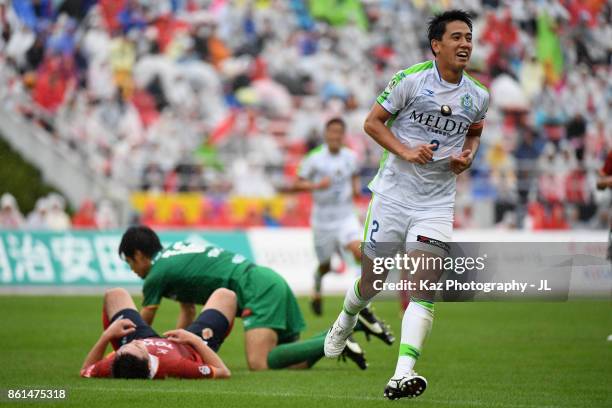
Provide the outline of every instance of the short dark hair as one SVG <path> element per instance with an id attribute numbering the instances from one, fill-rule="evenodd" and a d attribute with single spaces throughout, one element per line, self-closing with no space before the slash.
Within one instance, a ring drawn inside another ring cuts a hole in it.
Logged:
<path id="1" fill-rule="evenodd" d="M 461 10 L 456 9 L 450 10 L 435 15 L 429 20 L 428 27 L 428 37 L 430 48 L 435 56 L 435 53 L 431 44 L 432 40 L 435 39 L 441 42 L 444 32 L 445 34 L 447 23 L 454 21 L 461 21 L 467 24 L 471 32 L 472 30 L 472 23 L 471 16 L 468 12 Z"/>
<path id="2" fill-rule="evenodd" d="M 118 250 L 120 257 L 128 257 L 132 258 L 137 250 L 141 251 L 145 255 L 150 258 L 153 258 L 158 252 L 162 250 L 162 246 L 158 236 L 152 229 L 146 226 L 141 225 L 129 227 L 123 235 Z"/>
<path id="3" fill-rule="evenodd" d="M 338 117 L 333 117 L 327 121 L 325 125 L 325 129 L 328 129 L 331 125 L 336 124 L 342 125 L 343 129 L 346 129 L 346 124 L 344 120 L 342 118 Z"/>
<path id="4" fill-rule="evenodd" d="M 132 354 L 126 353 L 117 354 L 113 361 L 111 371 L 113 378 L 136 379 L 148 379 L 150 374 L 149 364 L 147 359 L 138 358 Z"/>

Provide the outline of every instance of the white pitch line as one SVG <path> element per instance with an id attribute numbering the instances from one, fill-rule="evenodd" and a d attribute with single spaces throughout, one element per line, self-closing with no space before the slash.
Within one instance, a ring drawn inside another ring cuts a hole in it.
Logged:
<path id="1" fill-rule="evenodd" d="M 190 390 L 189 393 L 200 394 L 231 395 L 237 395 L 267 397 L 278 397 L 289 398 L 293 397 L 302 398 L 323 398 L 335 400 L 349 400 L 362 401 L 366 400 L 373 401 L 385 401 L 381 393 L 381 398 L 366 396 L 347 396 L 325 395 L 318 395 L 298 393 L 276 392 L 260 392 L 246 391 L 242 392 L 238 391 L 216 390 L 211 389 L 210 391 L 200 390 Z M 490 402 L 451 400 L 428 399 L 424 402 L 430 402 L 438 404 L 454 405 L 491 406 Z M 101 387 L 70 387 L 66 390 L 82 390 L 124 392 L 134 393 L 134 389 Z M 494 406 L 508 408 L 558 408 L 558 405 L 544 405 L 496 403 Z M 147 389 L 141 391 L 149 393 L 151 392 L 160 393 L 178 393 L 185 394 L 186 390 L 158 389 Z M 575 407 L 581 407 L 581 405 L 575 405 Z"/>

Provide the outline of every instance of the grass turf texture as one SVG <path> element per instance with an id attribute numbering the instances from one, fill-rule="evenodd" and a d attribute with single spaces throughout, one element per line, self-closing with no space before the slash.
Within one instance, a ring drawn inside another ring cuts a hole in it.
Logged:
<path id="1" fill-rule="evenodd" d="M 26 297 L 0 296 L 0 309 L 3 315 L 0 326 L 0 387 L 5 393 L 7 388 L 65 388 L 69 392 L 67 401 L 43 405 L 102 407 L 153 404 L 157 406 L 261 407 L 290 405 L 294 408 L 315 406 L 354 407 L 387 406 L 391 404 L 404 404 L 419 407 L 612 407 L 612 344 L 605 339 L 612 331 L 612 316 L 609 302 L 592 301 L 557 303 L 437 303 L 433 330 L 417 368 L 429 381 L 428 391 L 416 400 L 386 401 L 382 396 L 384 386 L 394 370 L 398 345 L 388 347 L 376 338 L 368 344 L 361 333 L 356 338 L 365 347 L 370 367 L 365 371 L 359 371 L 352 362 L 342 363 L 325 359 L 309 371 L 286 370 L 251 373 L 247 370 L 244 356 L 242 327 L 240 319 L 219 353 L 233 372 L 233 379 L 221 381 L 166 380 L 156 381 L 81 379 L 78 374 L 83 358 L 100 334 L 101 297 Z M 332 321 L 341 304 L 341 298 L 326 298 L 324 318 L 316 318 L 310 313 L 305 298 L 299 301 L 309 325 L 305 337 L 322 330 Z M 164 301 L 154 326 L 159 333 L 174 326 L 178 308 L 176 302 Z M 400 321 L 397 302 L 381 301 L 376 304 L 376 312 L 390 323 L 399 339 Z"/>

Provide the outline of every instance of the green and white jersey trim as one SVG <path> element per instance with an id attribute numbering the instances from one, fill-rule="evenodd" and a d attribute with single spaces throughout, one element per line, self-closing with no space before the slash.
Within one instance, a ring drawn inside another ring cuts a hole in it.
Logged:
<path id="1" fill-rule="evenodd" d="M 410 75 L 415 74 L 428 70 L 433 69 L 433 61 L 427 61 L 422 63 L 414 65 L 406 69 L 395 74 L 385 89 L 377 98 L 377 102 L 382 105 L 388 100 L 390 94 L 395 87 L 400 84 L 403 79 Z"/>

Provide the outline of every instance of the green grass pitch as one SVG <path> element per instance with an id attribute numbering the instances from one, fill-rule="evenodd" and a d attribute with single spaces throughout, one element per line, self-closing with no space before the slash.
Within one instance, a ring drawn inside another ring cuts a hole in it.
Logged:
<path id="1" fill-rule="evenodd" d="M 219 353 L 233 372 L 233 379 L 221 381 L 168 380 L 156 381 L 81 379 L 78 375 L 83 358 L 100 333 L 101 297 L 68 297 L 0 296 L 0 388 L 64 388 L 68 390 L 68 400 L 56 403 L 46 403 L 42 406 L 84 406 L 89 408 L 126 406 L 205 407 L 359 407 L 400 405 L 420 407 L 612 407 L 612 343 L 605 340 L 612 331 L 612 310 L 609 302 L 589 301 L 558 303 L 440 303 L 436 305 L 436 321 L 416 370 L 429 380 L 428 391 L 419 399 L 390 402 L 383 399 L 382 391 L 395 366 L 397 344 L 390 348 L 375 338 L 368 344 L 361 333 L 356 338 L 365 347 L 370 367 L 362 372 L 351 362 L 343 363 L 325 359 L 309 371 L 286 370 L 251 373 L 246 368 L 243 346 L 243 333 L 240 319 Z M 305 298 L 300 302 L 309 325 L 305 337 L 322 330 L 331 323 L 341 303 L 341 298 L 326 299 L 324 318 L 316 318 L 309 312 Z M 400 322 L 397 301 L 381 301 L 376 304 L 376 312 L 389 322 L 399 338 Z M 173 327 L 178 310 L 174 302 L 164 301 L 154 327 L 160 331 Z"/>

